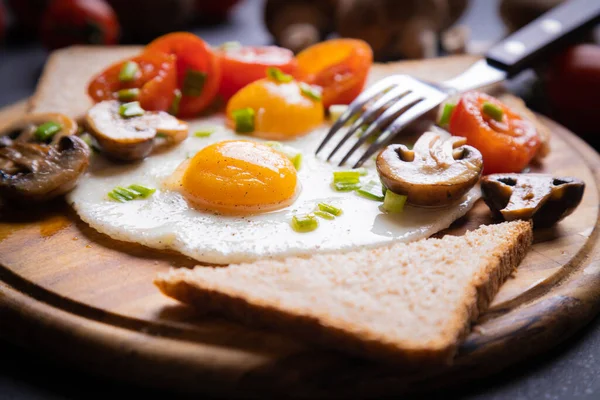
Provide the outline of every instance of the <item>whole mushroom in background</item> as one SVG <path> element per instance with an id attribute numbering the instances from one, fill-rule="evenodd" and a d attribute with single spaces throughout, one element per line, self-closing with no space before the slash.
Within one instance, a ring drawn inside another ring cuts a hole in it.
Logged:
<path id="1" fill-rule="evenodd" d="M 468 0 L 408 0 L 404 1 L 388 0 L 339 0 L 336 15 L 336 31 L 342 36 L 362 39 L 369 43 L 373 49 L 375 58 L 379 60 L 386 60 L 400 57 L 409 58 L 428 58 L 437 56 L 441 35 L 458 20 L 468 5 Z M 453 48 L 464 49 L 464 43 L 453 44 Z M 465 32 L 461 32 L 458 39 L 466 42 Z"/>

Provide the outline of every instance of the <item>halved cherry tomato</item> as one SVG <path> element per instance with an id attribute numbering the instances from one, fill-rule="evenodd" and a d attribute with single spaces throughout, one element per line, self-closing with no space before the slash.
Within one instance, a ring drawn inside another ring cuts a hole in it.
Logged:
<path id="1" fill-rule="evenodd" d="M 311 84 L 320 85 L 323 89 L 323 103 L 325 107 L 335 104 L 348 104 L 354 100 L 363 89 L 370 68 L 373 60 L 372 48 L 365 41 L 354 39 L 333 39 L 309 47 L 297 55 L 298 69 L 296 76 L 300 80 Z"/>
<path id="2" fill-rule="evenodd" d="M 195 35 L 187 32 L 175 32 L 157 38 L 145 48 L 149 51 L 156 51 L 177 56 L 177 85 L 183 95 L 179 104 L 178 117 L 195 117 L 209 106 L 217 93 L 221 77 L 221 72 L 218 58 L 204 41 Z"/>
<path id="3" fill-rule="evenodd" d="M 520 172 L 527 166 L 536 153 L 541 144 L 541 140 L 532 121 L 524 118 L 516 112 L 495 98 L 483 93 L 469 92 L 461 97 L 450 119 L 449 130 L 452 135 L 466 137 L 468 144 L 478 149 L 483 157 L 485 174 L 497 173 Z M 499 122 L 482 111 L 483 105 L 487 102 L 491 103 L 502 110 L 502 117 Z"/>
<path id="4" fill-rule="evenodd" d="M 287 49 L 275 46 L 253 47 L 232 46 L 223 48 L 216 53 L 219 55 L 222 75 L 219 93 L 223 98 L 227 100 L 243 87 L 254 81 L 264 78 L 269 67 L 275 67 L 288 74 L 294 74 L 297 65 L 293 52 Z"/>
<path id="5" fill-rule="evenodd" d="M 134 88 L 140 89 L 138 100 L 144 110 L 157 111 L 167 111 L 173 102 L 177 82 L 175 56 L 159 53 L 145 52 L 140 55 L 131 59 L 121 61 L 113 65 L 92 79 L 88 86 L 88 94 L 96 101 L 118 99 L 118 90 Z M 124 82 L 119 79 L 119 75 L 125 63 L 134 61 L 139 66 L 139 71 L 133 80 Z"/>

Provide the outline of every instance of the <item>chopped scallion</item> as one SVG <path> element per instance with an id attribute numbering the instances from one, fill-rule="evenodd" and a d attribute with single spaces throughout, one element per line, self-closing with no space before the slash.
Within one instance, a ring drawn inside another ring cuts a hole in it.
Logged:
<path id="1" fill-rule="evenodd" d="M 298 170 L 301 168 L 302 162 L 302 155 L 301 153 L 297 153 L 296 155 L 291 158 L 290 159 L 296 170 Z"/>
<path id="2" fill-rule="evenodd" d="M 452 113 L 453 113 L 456 106 L 455 104 L 448 103 L 444 105 L 442 113 L 438 123 L 440 126 L 445 127 L 449 124 Z"/>
<path id="3" fill-rule="evenodd" d="M 301 92 L 303 95 L 315 101 L 321 101 L 322 98 L 321 89 L 320 87 L 312 85 L 302 82 L 299 83 L 299 84 Z"/>
<path id="4" fill-rule="evenodd" d="M 335 216 L 327 212 L 318 210 L 316 211 L 314 211 L 314 215 L 315 215 L 324 219 L 331 220 L 335 219 Z"/>
<path id="5" fill-rule="evenodd" d="M 156 189 L 150 188 L 141 185 L 133 184 L 126 188 L 122 187 L 115 187 L 112 191 L 107 194 L 108 197 L 118 202 L 124 202 L 133 200 L 138 199 L 145 199 L 149 197 L 156 192 Z"/>
<path id="6" fill-rule="evenodd" d="M 117 93 L 117 97 L 119 101 L 126 102 L 133 101 L 138 99 L 140 93 L 140 89 L 136 88 L 133 88 L 129 89 L 123 89 L 118 91 Z"/>
<path id="7" fill-rule="evenodd" d="M 482 106 L 482 110 L 484 114 L 497 121 L 500 122 L 502 121 L 504 113 L 501 107 L 497 106 L 497 105 L 490 102 L 484 102 Z"/>
<path id="8" fill-rule="evenodd" d="M 194 132 L 194 137 L 200 138 L 204 138 L 209 137 L 216 131 L 215 127 L 206 126 L 208 127 L 203 127 Z"/>
<path id="9" fill-rule="evenodd" d="M 252 133 L 255 128 L 255 111 L 251 108 L 242 108 L 244 109 L 233 110 L 232 115 L 235 125 L 235 131 L 239 133 Z"/>
<path id="10" fill-rule="evenodd" d="M 380 182 L 376 181 L 371 181 L 356 190 L 357 194 L 358 194 L 368 199 L 378 201 L 383 201 L 384 199 L 383 188 Z"/>
<path id="11" fill-rule="evenodd" d="M 341 209 L 329 204 L 325 203 L 318 203 L 318 207 L 320 211 L 326 212 L 335 216 L 339 216 L 343 213 Z"/>
<path id="12" fill-rule="evenodd" d="M 334 183 L 358 183 L 360 179 L 361 173 L 360 171 L 356 170 L 353 170 L 349 171 L 335 171 L 333 174 L 333 179 Z"/>
<path id="13" fill-rule="evenodd" d="M 38 126 L 34 133 L 35 138 L 40 141 L 45 142 L 49 140 L 57 133 L 62 130 L 62 125 L 58 123 L 52 121 L 48 121 Z"/>
<path id="14" fill-rule="evenodd" d="M 129 118 L 144 115 L 145 111 L 141 108 L 139 101 L 135 101 L 133 102 L 125 103 L 119 106 L 119 114 L 124 118 Z"/>
<path id="15" fill-rule="evenodd" d="M 278 68 L 274 67 L 269 67 L 267 70 L 267 77 L 272 80 L 278 83 L 285 83 L 290 82 L 293 80 L 293 76 L 285 73 Z"/>
<path id="16" fill-rule="evenodd" d="M 331 122 L 334 122 L 338 120 L 348 108 L 348 105 L 338 104 L 334 104 L 329 107 L 329 115 Z"/>
<path id="17" fill-rule="evenodd" d="M 335 190 L 338 191 L 352 191 L 357 189 L 360 188 L 360 182 L 334 182 L 332 185 Z"/>
<path id="18" fill-rule="evenodd" d="M 136 77 L 140 70 L 139 66 L 136 62 L 132 61 L 128 61 L 123 64 L 119 73 L 118 78 L 120 82 L 129 82 L 134 81 Z"/>
<path id="19" fill-rule="evenodd" d="M 174 97 L 172 102 L 168 111 L 168 113 L 174 116 L 176 116 L 179 112 L 179 106 L 181 101 L 182 95 L 181 91 L 177 89 L 174 92 Z"/>
<path id="20" fill-rule="evenodd" d="M 319 226 L 318 221 L 313 214 L 305 214 L 301 215 L 297 215 L 292 217 L 291 225 L 294 230 L 301 233 L 313 231 Z"/>
<path id="21" fill-rule="evenodd" d="M 204 85 L 206 80 L 207 74 L 201 71 L 190 69 L 188 69 L 185 74 L 182 91 L 183 95 L 194 97 L 199 97 L 202 93 Z"/>
<path id="22" fill-rule="evenodd" d="M 240 42 L 234 41 L 228 41 L 223 43 L 218 47 L 222 50 L 225 51 L 234 50 L 238 49 L 242 47 L 242 45 Z"/>
<path id="23" fill-rule="evenodd" d="M 383 209 L 391 213 L 398 213 L 402 212 L 407 198 L 407 196 L 401 195 L 394 193 L 390 190 L 387 190 L 385 194 L 383 205 Z"/>

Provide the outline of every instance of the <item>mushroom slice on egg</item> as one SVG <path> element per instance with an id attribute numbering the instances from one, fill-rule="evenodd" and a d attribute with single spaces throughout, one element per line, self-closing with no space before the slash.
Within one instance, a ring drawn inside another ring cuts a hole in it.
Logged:
<path id="1" fill-rule="evenodd" d="M 549 227 L 572 213 L 582 200 L 585 187 L 585 183 L 578 179 L 570 177 L 555 177 L 544 174 L 494 174 L 484 177 L 481 181 L 482 195 L 484 200 L 491 210 L 495 217 L 509 221 L 517 219 L 532 219 L 536 228 Z"/>
<path id="2" fill-rule="evenodd" d="M 380 179 L 387 189 L 395 193 L 407 196 L 407 203 L 417 206 L 436 207 L 448 205 L 458 200 L 477 183 L 481 175 L 483 166 L 482 156 L 478 150 L 470 146 L 465 145 L 466 138 L 453 136 L 443 141 L 438 133 L 426 132 L 418 139 L 412 150 L 401 144 L 387 146 L 377 157 L 376 164 Z"/>
<path id="3" fill-rule="evenodd" d="M 10 125 L 0 135 L 0 200 L 23 202 L 37 202 L 49 200 L 70 190 L 74 187 L 79 176 L 84 172 L 88 165 L 90 152 L 88 146 L 79 138 L 73 135 L 78 129 L 75 121 L 63 114 L 30 114 Z"/>
<path id="4" fill-rule="evenodd" d="M 103 101 L 93 106 L 86 115 L 86 123 L 91 133 L 96 139 L 104 152 L 108 155 L 119 160 L 130 161 L 142 159 L 149 155 L 158 142 L 154 139 L 158 136 L 165 139 L 166 144 L 174 144 L 183 141 L 188 135 L 188 124 L 164 112 L 145 111 L 142 115 L 130 117 L 123 117 L 120 113 L 121 102 L 116 101 Z"/>

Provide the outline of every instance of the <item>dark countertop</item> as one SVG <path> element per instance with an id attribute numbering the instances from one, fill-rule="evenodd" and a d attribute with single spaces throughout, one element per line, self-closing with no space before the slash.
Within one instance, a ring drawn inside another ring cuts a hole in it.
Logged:
<path id="1" fill-rule="evenodd" d="M 600 318 L 596 318 L 592 323 L 569 340 L 556 348 L 529 361 L 513 367 L 502 373 L 451 392 L 445 391 L 439 398 L 447 399 L 492 400 L 518 400 L 541 399 L 549 400 L 600 399 Z M 93 399 L 119 398 L 133 394 L 137 397 L 154 397 L 173 398 L 172 394 L 109 381 L 86 374 L 76 367 L 63 365 L 59 360 L 48 359 L 37 353 L 0 341 L 0 400 L 19 399 Z M 26 44 L 19 47 L 0 48 L 0 107 L 7 105 L 30 96 L 33 92 L 47 53 L 35 44 Z M 246 0 L 231 17 L 228 23 L 195 31 L 212 44 L 235 40 L 248 44 L 266 44 L 271 40 L 261 23 L 260 0 Z M 497 40 L 503 35 L 503 28 L 496 14 L 497 0 L 472 0 L 472 5 L 462 20 L 472 28 L 473 37 L 482 42 Z"/>

